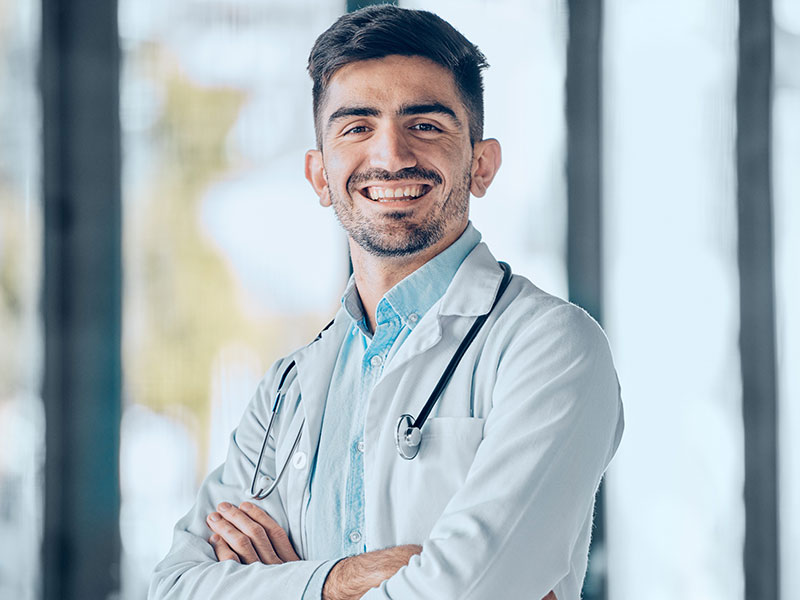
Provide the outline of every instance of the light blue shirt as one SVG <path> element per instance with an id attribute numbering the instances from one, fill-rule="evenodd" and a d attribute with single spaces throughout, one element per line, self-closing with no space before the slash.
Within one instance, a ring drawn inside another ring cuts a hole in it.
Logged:
<path id="1" fill-rule="evenodd" d="M 307 513 L 308 559 L 330 559 L 319 567 L 307 586 L 304 599 L 320 599 L 325 579 L 333 565 L 343 557 L 361 553 L 366 550 L 364 539 L 364 472 L 363 465 L 365 416 L 370 395 L 385 366 L 392 358 L 423 316 L 444 293 L 464 259 L 480 241 L 481 235 L 470 223 L 463 234 L 450 246 L 389 290 L 378 304 L 376 311 L 376 329 L 373 334 L 369 331 L 362 304 L 352 276 L 342 298 L 343 307 L 352 320 L 349 334 L 345 336 L 337 358 L 326 401 L 318 451 L 312 468 L 310 500 Z"/>

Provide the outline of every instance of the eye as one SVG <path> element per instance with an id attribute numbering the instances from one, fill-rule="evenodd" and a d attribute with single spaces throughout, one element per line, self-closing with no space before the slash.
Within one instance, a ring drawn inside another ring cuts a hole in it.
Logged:
<path id="1" fill-rule="evenodd" d="M 441 131 L 439 128 L 429 123 L 423 122 L 424 123 L 419 123 L 412 126 L 411 129 L 418 131 L 427 132 L 437 132 Z"/>
<path id="2" fill-rule="evenodd" d="M 362 134 L 367 132 L 367 126 L 359 125 L 346 130 L 343 133 L 343 135 L 355 135 Z"/>

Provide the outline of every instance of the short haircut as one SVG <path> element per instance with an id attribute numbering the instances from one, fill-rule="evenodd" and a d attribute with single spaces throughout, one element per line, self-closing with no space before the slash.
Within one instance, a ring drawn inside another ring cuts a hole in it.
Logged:
<path id="1" fill-rule="evenodd" d="M 402 9 L 392 5 L 386 4 L 366 7 L 342 16 L 328 29 L 318 37 L 309 55 L 308 70 L 313 82 L 313 103 L 314 121 L 318 148 L 322 150 L 322 133 L 323 125 L 320 121 L 320 111 L 326 95 L 328 85 L 337 71 L 350 63 L 396 55 L 425 57 L 442 66 L 452 73 L 459 93 L 468 113 L 470 140 L 472 144 L 482 139 L 484 114 L 482 70 L 488 67 L 486 59 L 480 50 L 446 21 L 431 12 L 419 10 Z"/>

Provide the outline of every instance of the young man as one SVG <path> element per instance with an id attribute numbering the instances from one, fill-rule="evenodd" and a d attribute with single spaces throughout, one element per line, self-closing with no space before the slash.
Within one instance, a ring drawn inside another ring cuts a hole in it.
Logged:
<path id="1" fill-rule="evenodd" d="M 454 598 L 579 598 L 587 562 L 594 494 L 622 434 L 622 413 L 618 385 L 606 339 L 597 324 L 579 308 L 548 295 L 520 276 L 508 278 L 468 220 L 470 194 L 483 197 L 501 163 L 500 146 L 495 139 L 483 139 L 482 53 L 451 26 L 433 14 L 380 5 L 343 16 L 318 39 L 310 55 L 317 147 L 306 154 L 305 173 L 324 207 L 331 206 L 348 236 L 354 272 L 334 321 L 314 343 L 277 362 L 263 380 L 232 439 L 227 461 L 204 481 L 193 510 L 177 524 L 172 550 L 157 567 L 150 592 L 153 598 Z M 468 344 L 471 327 L 486 320 Z M 454 370 L 447 363 L 464 351 Z M 444 372 L 453 377 L 438 386 Z"/>

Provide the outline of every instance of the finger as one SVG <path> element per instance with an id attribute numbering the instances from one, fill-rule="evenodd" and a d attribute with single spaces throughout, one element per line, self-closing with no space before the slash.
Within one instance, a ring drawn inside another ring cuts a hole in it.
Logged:
<path id="1" fill-rule="evenodd" d="M 281 564 L 284 562 L 276 553 L 271 542 L 270 538 L 262 525 L 248 516 L 245 512 L 227 502 L 223 502 L 218 507 L 224 519 L 233 525 L 238 531 L 247 536 L 256 552 L 259 560 L 266 564 Z"/>
<path id="2" fill-rule="evenodd" d="M 214 512 L 207 517 L 207 523 L 210 529 L 215 533 L 219 534 L 233 551 L 238 555 L 242 563 L 248 564 L 260 561 L 259 557 L 248 536 L 237 528 L 218 513 Z"/>
<path id="3" fill-rule="evenodd" d="M 208 539 L 213 548 L 218 561 L 231 560 L 237 562 L 241 562 L 240 558 L 230 547 L 220 535 L 215 533 Z"/>
<path id="4" fill-rule="evenodd" d="M 245 502 L 240 505 L 240 509 L 263 527 L 269 538 L 273 548 L 281 560 L 285 562 L 300 560 L 298 555 L 297 555 L 285 530 L 267 513 L 250 502 Z"/>

